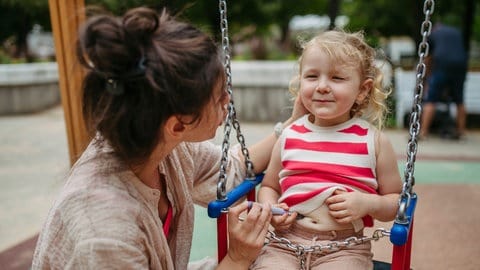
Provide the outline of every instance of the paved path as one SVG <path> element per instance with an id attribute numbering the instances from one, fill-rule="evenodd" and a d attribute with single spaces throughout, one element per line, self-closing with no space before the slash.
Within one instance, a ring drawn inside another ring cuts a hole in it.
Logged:
<path id="1" fill-rule="evenodd" d="M 466 140 L 458 142 L 446 141 L 434 138 L 420 142 L 415 170 L 417 184 L 415 188 L 419 198 L 416 215 L 412 265 L 415 270 L 444 269 L 480 269 L 480 238 L 477 231 L 480 223 L 480 212 L 476 209 L 480 202 L 480 131 L 470 131 Z M 69 167 L 69 161 L 62 107 L 56 107 L 36 114 L 13 116 L 0 116 L 0 268 L 5 270 L 28 269 L 38 232 Z M 215 221 L 208 218 L 202 208 L 196 214 L 195 240 L 192 253 L 193 259 L 216 253 L 215 238 L 208 237 L 215 232 Z M 387 130 L 388 134 L 398 155 L 400 168 L 403 172 L 408 135 L 406 130 Z M 274 124 L 241 123 L 247 143 L 255 142 L 264 134 L 271 132 Z M 386 238 L 374 244 L 375 257 L 380 260 L 390 261 L 391 246 Z M 377 224 L 388 229 L 391 224 Z M 220 140 L 222 136 L 220 129 L 216 141 Z M 232 144 L 236 140 L 232 137 Z"/>

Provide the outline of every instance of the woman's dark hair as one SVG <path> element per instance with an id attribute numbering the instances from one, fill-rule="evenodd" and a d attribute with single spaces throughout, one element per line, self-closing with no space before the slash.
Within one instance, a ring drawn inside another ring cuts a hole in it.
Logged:
<path id="1" fill-rule="evenodd" d="M 213 96 L 213 90 L 218 80 L 224 76 L 223 67 L 216 44 L 211 38 L 190 24 L 178 21 L 165 11 L 160 14 L 148 8 L 136 8 L 129 11 L 121 18 L 105 15 L 98 15 L 89 19 L 81 29 L 77 47 L 77 56 L 80 63 L 88 69 L 83 82 L 83 115 L 87 126 L 92 134 L 98 132 L 103 140 L 107 140 L 120 157 L 130 163 L 142 163 L 152 152 L 154 148 L 162 138 L 159 130 L 168 118 L 174 115 L 189 115 L 194 117 L 194 122 L 200 118 L 203 109 Z"/>

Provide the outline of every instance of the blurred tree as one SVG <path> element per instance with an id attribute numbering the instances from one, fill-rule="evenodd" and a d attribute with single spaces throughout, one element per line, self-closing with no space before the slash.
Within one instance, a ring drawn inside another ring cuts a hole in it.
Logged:
<path id="1" fill-rule="evenodd" d="M 402 35 L 412 36 L 413 31 L 419 32 L 419 25 L 415 24 L 417 12 L 422 12 L 421 7 L 419 10 L 416 4 L 421 2 L 417 0 L 403 1 L 374 0 L 376 1 L 343 1 L 341 8 L 341 13 L 349 17 L 350 21 L 347 27 L 352 31 L 364 30 L 369 36 L 379 37 L 381 36 L 386 37 Z"/>
<path id="2" fill-rule="evenodd" d="M 212 34 L 219 42 L 221 37 L 220 24 L 219 6 L 217 1 L 183 0 L 170 1 L 166 0 L 161 1 L 155 0 L 126 0 L 122 1 L 114 0 L 86 0 L 86 5 L 95 5 L 100 6 L 118 15 L 126 11 L 128 8 L 141 5 L 150 7 L 158 10 L 165 7 L 173 14 L 193 23 L 199 26 L 204 30 Z M 265 58 L 265 49 L 260 38 L 268 34 L 269 27 L 276 18 L 272 15 L 276 12 L 278 6 L 277 1 L 259 0 L 228 1 L 227 13 L 230 41 L 233 46 L 235 42 L 250 38 L 258 38 L 257 58 Z"/>
<path id="3" fill-rule="evenodd" d="M 348 30 L 365 30 L 371 44 L 380 37 L 387 37 L 401 35 L 412 36 L 417 43 L 420 39 L 420 26 L 423 19 L 423 1 L 419 0 L 400 1 L 380 0 L 363 1 L 347 0 L 304 0 L 296 1 L 274 0 L 243 0 L 241 1 L 228 1 L 229 34 L 232 45 L 238 42 L 248 40 L 255 40 L 258 48 L 257 58 L 265 58 L 269 49 L 265 46 L 264 41 L 272 32 L 272 26 L 277 27 L 279 34 L 278 42 L 280 48 L 286 51 L 291 49 L 289 33 L 289 22 L 294 16 L 311 14 L 326 15 L 333 19 L 339 15 L 349 16 Z M 165 7 L 173 14 L 200 26 L 220 40 L 220 27 L 218 5 L 218 1 L 189 0 L 85 0 L 86 5 L 94 5 L 118 15 L 122 14 L 128 9 L 135 6 L 147 6 L 159 10 Z M 13 42 L 14 57 L 27 57 L 26 36 L 32 28 L 33 24 L 38 23 L 46 30 L 51 30 L 48 9 L 48 0 L 0 0 L 0 39 L 3 43 L 7 39 Z M 464 0 L 461 5 L 455 0 L 435 1 L 435 9 L 433 21 L 440 20 L 459 27 L 463 29 L 466 40 L 474 39 L 480 42 L 480 0 Z M 88 12 L 97 12 L 99 8 L 89 8 Z"/>
<path id="4" fill-rule="evenodd" d="M 418 45 L 421 39 L 420 27 L 424 17 L 423 10 L 424 1 L 417 0 L 403 1 L 375 0 L 373 1 L 343 1 L 341 7 L 341 13 L 350 17 L 349 29 L 358 30 L 363 29 L 370 35 L 377 37 L 386 37 L 406 35 L 412 37 Z M 475 21 L 480 20 L 480 15 L 478 11 L 479 1 L 473 0 L 466 0 L 461 4 L 455 0 L 443 0 L 439 1 L 435 1 L 435 7 L 431 22 L 440 21 L 459 27 L 463 30 L 466 42 L 473 38 L 480 41 L 480 37 L 473 36 L 474 32 Z M 477 31 L 480 35 L 480 30 L 476 26 Z M 464 43 L 469 44 L 469 42 Z"/>
<path id="5" fill-rule="evenodd" d="M 51 30 L 49 15 L 48 0 L 0 0 L 0 40 L 4 43 L 6 39 L 10 41 L 9 47 L 11 46 L 13 57 L 18 58 L 25 58 L 29 61 L 31 61 L 28 51 L 27 44 L 27 35 L 34 24 L 38 24 L 42 26 L 44 30 Z"/>
<path id="6" fill-rule="evenodd" d="M 308 14 L 323 15 L 327 13 L 327 1 L 323 0 L 303 1 L 287 1 L 277 0 L 278 6 L 279 6 L 278 11 L 274 18 L 275 22 L 279 25 L 282 31 L 282 41 L 286 41 L 288 38 L 288 33 L 289 23 L 292 18 L 297 15 L 306 15 Z"/>

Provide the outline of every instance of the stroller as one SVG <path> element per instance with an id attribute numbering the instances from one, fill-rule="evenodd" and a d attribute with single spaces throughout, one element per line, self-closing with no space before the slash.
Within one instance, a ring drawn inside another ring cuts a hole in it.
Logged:
<path id="1" fill-rule="evenodd" d="M 435 109 L 436 108 L 433 120 L 431 126 L 430 130 L 432 134 L 436 134 L 440 136 L 440 138 L 445 139 L 450 139 L 454 140 L 458 139 L 458 135 L 456 131 L 456 122 L 452 115 L 451 104 L 452 104 L 451 99 L 451 95 L 450 93 L 451 89 L 447 88 L 443 91 L 440 101 L 436 103 Z"/>

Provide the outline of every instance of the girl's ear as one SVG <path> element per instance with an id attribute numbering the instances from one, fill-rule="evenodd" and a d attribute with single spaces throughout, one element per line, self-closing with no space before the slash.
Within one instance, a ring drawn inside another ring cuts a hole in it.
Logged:
<path id="1" fill-rule="evenodd" d="M 363 102 L 364 100 L 370 93 L 373 88 L 373 79 L 369 78 L 368 77 L 360 86 L 360 91 L 358 95 L 356 100 L 359 104 Z"/>

